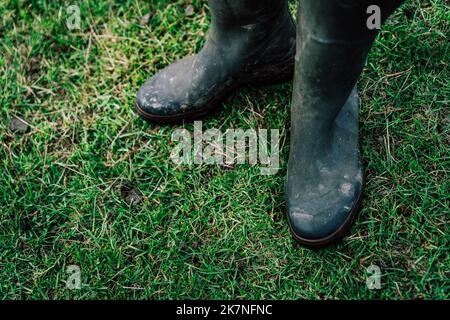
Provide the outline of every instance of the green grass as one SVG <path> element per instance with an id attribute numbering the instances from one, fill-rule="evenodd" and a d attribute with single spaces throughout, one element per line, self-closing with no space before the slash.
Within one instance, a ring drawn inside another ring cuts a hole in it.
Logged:
<path id="1" fill-rule="evenodd" d="M 362 101 L 360 133 L 367 173 L 367 186 L 364 206 L 348 236 L 337 246 L 318 251 L 309 250 L 295 244 L 288 232 L 283 193 L 288 151 L 290 84 L 241 90 L 226 100 L 221 111 L 204 121 L 204 128 L 279 128 L 282 132 L 282 169 L 276 176 L 260 176 L 259 168 L 246 165 L 229 168 L 206 166 L 176 168 L 168 158 L 172 148 L 171 133 L 178 127 L 150 125 L 132 113 L 137 88 L 155 72 L 175 60 L 201 49 L 210 22 L 205 1 L 117 1 L 82 1 L 81 30 L 69 31 L 65 24 L 69 2 L 44 0 L 0 2 L 0 299 L 185 298 L 375 299 L 450 298 L 449 176 L 449 7 L 445 0 L 409 1 L 389 21 L 378 38 L 359 84 Z M 77 264 L 81 270 L 82 289 L 66 290 L 66 267 Z M 381 267 L 381 290 L 369 290 L 366 286 L 366 268 L 373 264 Z M 17 115 L 30 123 L 28 132 L 12 132 L 11 123 Z M 126 200 L 130 189 L 140 191 L 144 197 L 141 202 L 130 204 Z M 186 15 L 186 3 L 194 7 L 195 15 Z M 146 23 L 141 18 L 149 12 L 152 18 Z"/>

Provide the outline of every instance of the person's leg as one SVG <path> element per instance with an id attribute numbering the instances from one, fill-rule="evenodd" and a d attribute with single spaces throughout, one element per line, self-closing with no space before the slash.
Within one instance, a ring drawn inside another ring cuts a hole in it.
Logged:
<path id="1" fill-rule="evenodd" d="M 402 2 L 401 0 L 301 0 L 298 18 L 296 63 L 291 114 L 291 146 L 286 187 L 288 219 L 294 238 L 301 243 L 313 246 L 325 245 L 340 237 L 349 226 L 361 200 L 364 178 L 358 143 L 358 119 L 359 101 L 356 85 L 377 32 L 367 28 L 367 9 L 369 5 L 378 5 L 381 9 L 383 22 Z"/>
<path id="2" fill-rule="evenodd" d="M 292 79 L 294 67 L 295 43 L 295 25 L 288 9 L 287 0 L 210 0 L 209 4 L 212 15 L 212 25 L 205 45 L 199 54 L 185 58 L 169 66 L 154 76 L 139 90 L 136 101 L 138 113 L 146 119 L 161 122 L 169 122 L 198 117 L 205 114 L 230 92 L 245 84 L 270 84 Z"/>

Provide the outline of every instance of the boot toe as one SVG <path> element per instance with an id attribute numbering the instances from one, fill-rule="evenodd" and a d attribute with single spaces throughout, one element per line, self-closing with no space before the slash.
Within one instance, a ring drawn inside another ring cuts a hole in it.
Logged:
<path id="1" fill-rule="evenodd" d="M 312 213 L 308 213 L 303 209 L 296 207 L 289 210 L 289 217 L 291 228 L 295 238 L 313 242 L 328 238 L 337 232 L 344 223 L 346 219 L 350 214 L 350 210 L 342 208 L 343 209 L 337 211 L 327 210 Z"/>
<path id="2" fill-rule="evenodd" d="M 189 111 L 193 109 L 193 96 L 191 88 L 192 78 L 191 64 L 192 57 L 188 57 L 172 64 L 155 75 L 140 88 L 137 95 L 136 102 L 139 112 L 151 116 L 168 117 L 178 115 Z"/>
<path id="3" fill-rule="evenodd" d="M 151 79 L 139 89 L 136 100 L 136 103 L 140 113 L 147 114 L 151 116 L 162 117 L 168 117 L 176 115 L 181 113 L 185 110 L 189 110 L 189 105 L 181 99 L 176 97 L 155 85 L 155 80 Z"/>
<path id="4" fill-rule="evenodd" d="M 288 208 L 288 218 L 294 238 L 298 241 L 304 244 L 315 245 L 325 245 L 332 242 L 336 239 L 341 237 L 351 224 L 355 213 L 358 209 L 362 193 L 361 185 L 358 184 L 354 189 L 354 193 L 344 197 L 340 194 L 328 194 L 312 201 L 304 201 L 300 204 L 291 204 Z"/>

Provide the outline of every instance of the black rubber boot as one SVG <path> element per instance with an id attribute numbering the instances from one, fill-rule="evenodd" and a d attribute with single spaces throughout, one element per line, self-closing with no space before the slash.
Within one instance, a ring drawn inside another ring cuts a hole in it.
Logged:
<path id="1" fill-rule="evenodd" d="M 199 117 L 206 114 L 228 94 L 239 87 L 248 84 L 258 85 L 279 83 L 293 78 L 295 46 L 295 25 L 288 9 L 287 0 L 210 0 L 209 3 L 212 14 L 212 26 L 203 49 L 196 55 L 185 58 L 167 67 L 154 76 L 139 90 L 136 103 L 138 113 L 146 119 L 164 123 Z"/>
<path id="2" fill-rule="evenodd" d="M 381 9 L 383 21 L 401 4 L 402 0 L 303 0 L 300 4 L 297 34 L 297 51 L 291 115 L 291 146 L 286 187 L 288 219 L 293 236 L 298 242 L 310 246 L 322 246 L 330 243 L 343 235 L 350 225 L 362 199 L 364 180 L 364 175 L 358 144 L 358 122 L 359 98 L 355 87 L 377 32 L 367 27 L 367 9 L 369 5 L 378 5 Z"/>

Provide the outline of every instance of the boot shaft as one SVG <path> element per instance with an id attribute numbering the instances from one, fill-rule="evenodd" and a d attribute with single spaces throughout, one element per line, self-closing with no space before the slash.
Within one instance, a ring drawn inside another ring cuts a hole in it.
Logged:
<path id="1" fill-rule="evenodd" d="M 381 9 L 381 19 L 383 23 L 395 9 L 401 4 L 404 0 L 303 0 L 299 9 L 299 23 L 297 27 L 297 58 L 298 64 L 296 72 L 298 80 L 297 82 L 302 84 L 299 89 L 309 95 L 313 92 L 323 97 L 335 97 L 340 92 L 344 92 L 343 102 L 345 102 L 349 93 L 353 88 L 362 70 L 367 58 L 368 53 L 379 30 L 369 29 L 367 25 L 368 14 L 367 9 L 370 5 L 375 4 Z"/>
<path id="2" fill-rule="evenodd" d="M 329 131 L 337 115 L 353 90 L 366 62 L 367 57 L 378 31 L 369 29 L 367 25 L 368 14 L 367 9 L 370 5 L 375 4 L 381 9 L 381 22 L 385 21 L 394 10 L 401 4 L 404 0 L 302 0 L 299 9 L 299 22 L 297 28 L 297 44 L 295 77 L 293 90 L 292 121 L 295 128 L 299 122 L 305 131 L 318 130 L 324 135 Z"/>
<path id="3" fill-rule="evenodd" d="M 210 45 L 220 44 L 221 47 L 226 48 L 223 54 L 228 56 L 235 57 L 236 60 L 251 61 L 255 64 L 270 64 L 274 61 L 283 61 L 283 58 L 291 57 L 295 52 L 295 39 L 296 29 L 294 21 L 289 11 L 287 0 L 209 0 L 209 4 L 212 18 L 212 23 L 205 49 L 207 50 Z M 272 54 L 276 51 L 276 55 Z"/>
<path id="4" fill-rule="evenodd" d="M 378 30 L 374 29 L 369 29 L 366 22 L 371 14 L 367 12 L 369 7 L 374 5 L 380 8 L 380 19 L 382 24 L 401 4 L 405 0 L 305 0 L 300 3 L 298 14 L 299 18 L 299 33 L 309 34 L 326 42 L 348 44 L 365 42 L 371 43 L 377 34 Z"/>
<path id="5" fill-rule="evenodd" d="M 263 25 L 269 23 L 278 17 L 283 11 L 288 12 L 288 4 L 287 0 L 209 0 L 209 4 L 211 12 L 213 28 L 236 28 Z"/>

